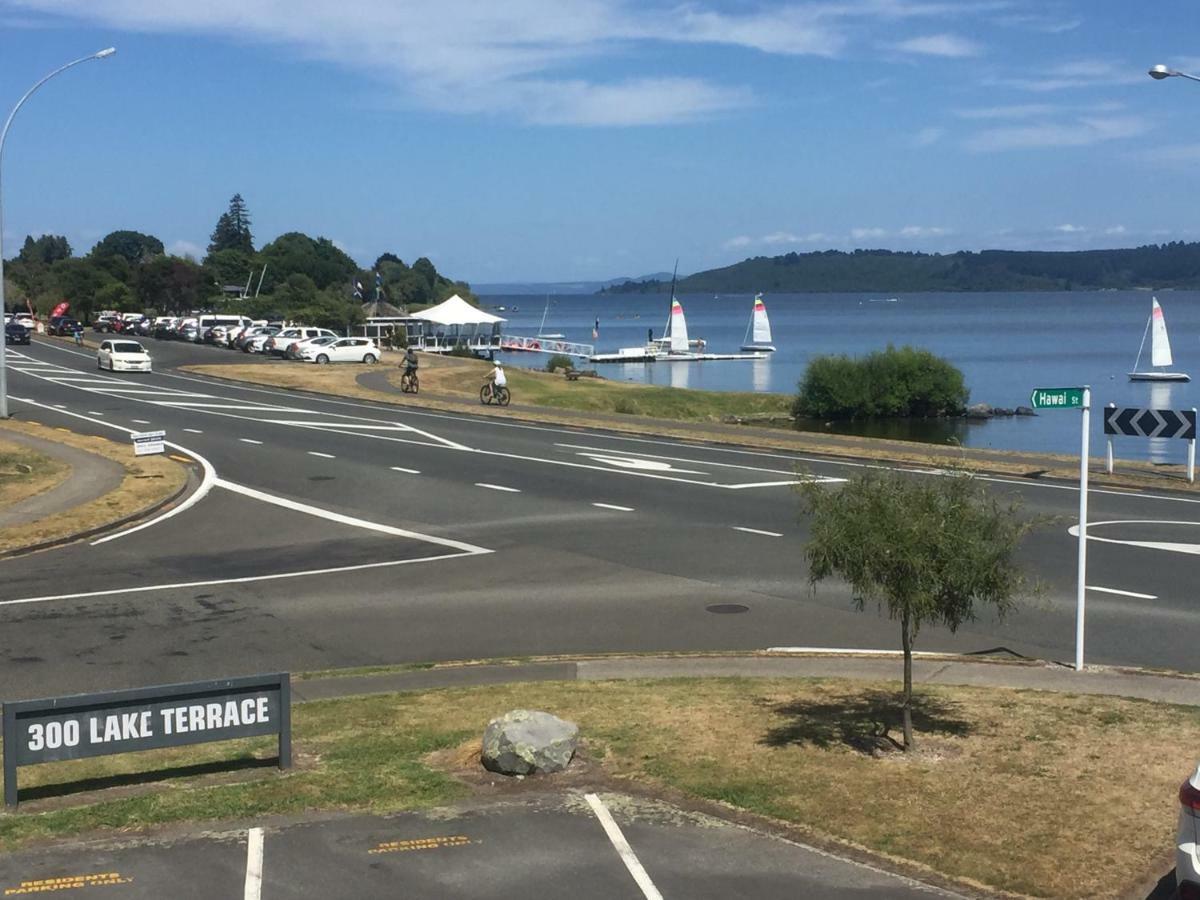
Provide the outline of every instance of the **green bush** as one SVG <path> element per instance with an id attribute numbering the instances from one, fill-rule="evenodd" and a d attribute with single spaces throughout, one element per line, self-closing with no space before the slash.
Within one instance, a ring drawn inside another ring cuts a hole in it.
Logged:
<path id="1" fill-rule="evenodd" d="M 478 358 L 476 353 L 468 344 L 457 344 L 449 351 L 448 355 L 452 357 L 467 358 Z"/>
<path id="2" fill-rule="evenodd" d="M 793 414 L 800 418 L 847 419 L 866 417 L 925 417 L 960 414 L 966 405 L 969 395 L 960 370 L 926 350 L 906 346 L 898 349 L 890 345 L 883 351 L 876 351 L 862 358 L 852 358 L 845 355 L 816 357 L 809 365 L 801 382 L 793 408 Z"/>
<path id="3" fill-rule="evenodd" d="M 545 367 L 547 372 L 553 372 L 557 369 L 561 368 L 570 371 L 574 369 L 574 364 L 571 358 L 563 354 L 556 354 L 551 356 L 547 362 Z"/>

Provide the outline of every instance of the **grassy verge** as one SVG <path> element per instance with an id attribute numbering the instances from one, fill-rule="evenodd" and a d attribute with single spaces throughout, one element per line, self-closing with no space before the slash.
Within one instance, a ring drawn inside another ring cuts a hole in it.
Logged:
<path id="1" fill-rule="evenodd" d="M 71 467 L 67 465 L 12 441 L 3 440 L 0 433 L 0 509 L 56 487 L 70 475 Z"/>
<path id="2" fill-rule="evenodd" d="M 50 428 L 32 423 L 10 420 L 0 425 L 0 437 L 6 429 L 61 443 L 102 456 L 121 465 L 125 473 L 121 483 L 115 490 L 84 504 L 29 523 L 0 529 L 0 552 L 8 552 L 54 540 L 120 520 L 151 508 L 176 493 L 186 480 L 187 470 L 183 465 L 164 456 L 134 457 L 131 444 Z"/>
<path id="3" fill-rule="evenodd" d="M 317 809 L 391 810 L 439 805 L 467 795 L 469 787 L 431 765 L 429 753 L 477 743 L 486 720 L 516 705 L 543 708 L 579 722 L 589 755 L 612 777 L 653 787 L 666 787 L 792 823 L 801 829 L 992 887 L 1045 897 L 1118 897 L 1172 847 L 1177 788 L 1200 746 L 1200 714 L 1195 710 L 1125 699 L 962 687 L 921 690 L 916 717 L 921 750 L 908 758 L 894 751 L 884 734 L 893 714 L 895 685 L 821 680 L 683 679 L 651 682 L 545 683 L 456 689 L 301 704 L 293 711 L 297 769 L 228 784 L 231 777 L 205 774 L 127 797 L 113 792 L 31 800 L 18 815 L 0 816 L 0 846 L 7 850 L 34 839 L 102 828 L 135 828 L 163 822 L 252 817 Z M 199 766 L 230 754 L 220 745 L 23 769 L 23 788 L 71 780 L 112 778 L 139 769 Z M 271 754 L 262 743 L 238 746 L 243 761 Z"/>

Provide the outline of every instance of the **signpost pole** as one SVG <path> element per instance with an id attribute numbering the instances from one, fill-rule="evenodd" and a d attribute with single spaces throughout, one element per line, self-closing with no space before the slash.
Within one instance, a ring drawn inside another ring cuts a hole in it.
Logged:
<path id="1" fill-rule="evenodd" d="M 1110 433 L 1107 438 L 1106 472 L 1111 475 L 1114 470 L 1114 454 L 1113 437 Z M 1110 402 L 1107 409 L 1114 409 L 1116 404 Z"/>
<path id="2" fill-rule="evenodd" d="M 1090 388 L 1086 385 L 1083 390 L 1080 477 L 1080 492 L 1078 542 L 1077 603 L 1075 671 L 1082 671 L 1084 663 L 1085 607 L 1086 573 L 1087 514 L 1089 437 L 1090 413 Z"/>
<path id="3" fill-rule="evenodd" d="M 1188 449 L 1187 478 L 1189 483 L 1194 483 L 1195 477 L 1196 440 L 1194 437 L 1189 440 Z M 1193 418 L 1195 418 L 1197 412 L 1197 408 L 1192 408 Z"/>

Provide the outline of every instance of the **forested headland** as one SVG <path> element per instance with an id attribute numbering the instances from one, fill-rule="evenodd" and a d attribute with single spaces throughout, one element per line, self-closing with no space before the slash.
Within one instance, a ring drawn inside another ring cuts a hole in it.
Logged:
<path id="1" fill-rule="evenodd" d="M 255 249 L 250 216 L 243 198 L 236 194 L 218 219 L 203 260 L 168 254 L 160 238 L 127 229 L 108 234 L 85 254 L 77 257 L 65 237 L 56 235 L 28 236 L 16 257 L 5 261 L 5 300 L 9 310 L 32 308 L 44 315 L 62 300 L 70 303 L 70 314 L 85 322 L 98 310 L 149 311 L 165 315 L 185 314 L 197 310 L 220 310 L 250 315 L 255 318 L 286 318 L 324 327 L 343 328 L 363 320 L 363 302 L 379 299 L 407 311 L 440 301 L 456 293 L 475 303 L 467 285 L 440 274 L 429 259 L 422 257 L 407 265 L 394 253 L 384 253 L 366 270 L 328 239 L 290 231 Z"/>
<path id="2" fill-rule="evenodd" d="M 679 280 L 676 290 L 680 293 L 922 292 L 931 291 L 1055 291 L 1150 288 L 1200 289 L 1200 243 L 1174 242 L 1127 249 L 1079 251 L 962 251 L 950 254 L 933 254 L 884 250 L 823 251 L 750 258 L 730 266 L 696 273 Z M 600 293 L 664 293 L 670 290 L 670 281 L 654 279 L 609 287 Z"/>

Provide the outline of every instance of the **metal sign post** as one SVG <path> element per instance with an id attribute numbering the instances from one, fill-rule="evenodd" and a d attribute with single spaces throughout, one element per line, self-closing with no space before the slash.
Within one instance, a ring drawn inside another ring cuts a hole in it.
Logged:
<path id="1" fill-rule="evenodd" d="M 1077 593 L 1076 645 L 1075 670 L 1082 671 L 1084 663 L 1087 517 L 1088 469 L 1090 415 L 1090 386 L 1080 387 L 1058 388 L 1036 388 L 1031 394 L 1031 406 L 1035 409 L 1080 409 L 1082 414 L 1081 427 L 1080 492 L 1078 538 Z"/>

